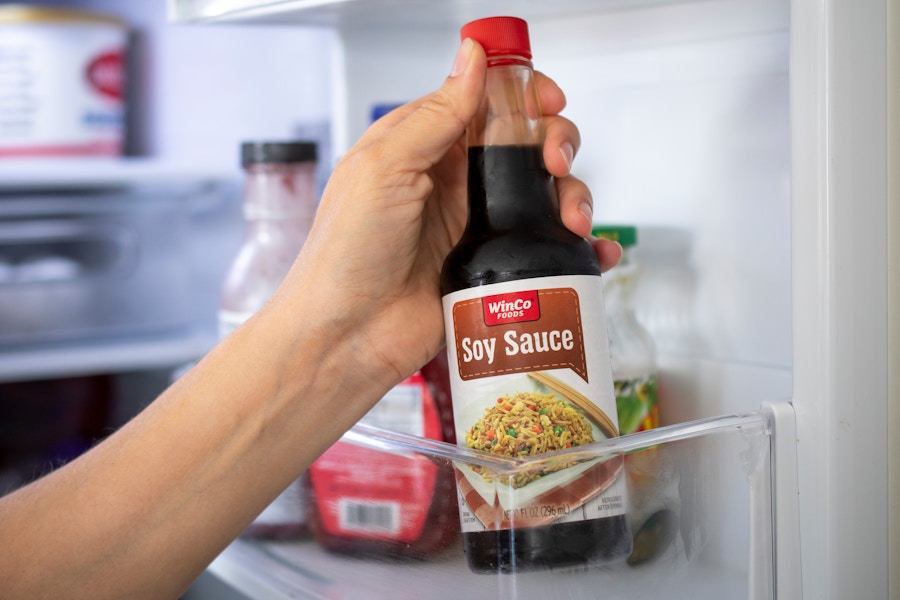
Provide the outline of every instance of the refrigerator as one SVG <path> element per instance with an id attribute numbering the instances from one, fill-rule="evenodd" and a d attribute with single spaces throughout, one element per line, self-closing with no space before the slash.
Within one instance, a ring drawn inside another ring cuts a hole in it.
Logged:
<path id="1" fill-rule="evenodd" d="M 405 561 L 395 557 L 349 557 L 323 551 L 312 538 L 289 543 L 239 538 L 214 561 L 186 598 L 736 598 L 827 599 L 900 597 L 900 447 L 893 432 L 900 426 L 898 271 L 900 207 L 898 102 L 900 98 L 900 4 L 891 0 L 444 0 L 168 0 L 164 18 L 146 8 L 117 8 L 149 24 L 147 60 L 174 66 L 143 89 L 152 131 L 138 153 L 227 173 L 238 136 L 320 136 L 332 165 L 367 128 L 375 107 L 409 101 L 437 88 L 450 69 L 461 24 L 478 17 L 510 13 L 529 21 L 535 67 L 553 77 L 567 94 L 565 114 L 579 126 L 583 140 L 572 171 L 590 186 L 595 200 L 595 221 L 636 225 L 642 277 L 635 296 L 636 313 L 656 342 L 660 374 L 660 428 L 604 442 L 589 452 L 631 459 L 632 517 L 665 507 L 678 517 L 671 541 L 653 564 L 633 566 L 622 563 L 572 571 L 478 575 L 467 570 L 459 543 L 435 555 Z M 359 447 L 449 465 L 473 459 L 458 447 L 358 424 L 343 440 Z M 200 71 L 210 72 L 215 84 L 197 86 Z M 209 135 L 189 140 L 180 124 Z M 114 10 L 116 3 L 93 1 L 79 4 Z"/>
<path id="2" fill-rule="evenodd" d="M 373 105 L 416 98 L 439 85 L 456 46 L 458 25 L 474 17 L 511 13 L 529 20 L 536 67 L 554 76 L 568 95 L 567 115 L 580 126 L 584 141 L 573 171 L 590 185 L 597 203 L 596 219 L 637 224 L 643 250 L 645 288 L 638 290 L 637 311 L 654 335 L 660 352 L 663 420 L 680 484 L 674 491 L 661 483 L 660 495 L 675 495 L 695 531 L 708 527 L 706 547 L 693 554 L 683 527 L 685 548 L 656 574 L 611 570 L 594 578 L 558 575 L 549 586 L 533 575 L 467 584 L 469 575 L 442 562 L 432 575 L 415 564 L 410 578 L 401 577 L 402 567 L 389 568 L 360 581 L 374 598 L 384 578 L 409 597 L 502 597 L 662 597 L 757 598 L 884 598 L 897 596 L 897 445 L 891 432 L 897 424 L 897 151 L 897 3 L 878 1 L 659 1 L 459 2 L 171 2 L 170 12 L 176 20 L 326 27 L 335 32 L 338 67 L 333 83 L 336 156 L 364 132 Z M 237 561 L 223 555 L 211 569 L 226 579 Z M 317 563 L 289 553 L 276 556 L 301 570 Z M 312 587 L 311 597 L 346 597 L 325 584 Z M 650 434 L 639 434 L 644 448 L 661 442 Z M 356 430 L 359 444 L 384 444 Z M 315 567 L 337 581 L 341 572 Z M 429 580 L 430 588 L 417 587 L 412 581 Z"/>

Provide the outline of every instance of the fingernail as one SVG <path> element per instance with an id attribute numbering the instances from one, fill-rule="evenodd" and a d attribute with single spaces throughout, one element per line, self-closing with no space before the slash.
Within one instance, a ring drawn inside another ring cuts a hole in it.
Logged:
<path id="1" fill-rule="evenodd" d="M 567 142 L 563 142 L 560 146 L 559 150 L 563 158 L 566 163 L 568 169 L 571 170 L 572 165 L 574 158 L 574 149 L 572 145 Z"/>
<path id="2" fill-rule="evenodd" d="M 466 69 L 468 65 L 474 42 L 467 37 L 461 44 L 459 48 L 450 73 L 450 77 L 454 77 L 463 73 Z"/>
<path id="3" fill-rule="evenodd" d="M 578 204 L 578 210 L 587 218 L 590 223 L 593 219 L 593 211 L 592 206 L 588 201 L 584 201 Z"/>

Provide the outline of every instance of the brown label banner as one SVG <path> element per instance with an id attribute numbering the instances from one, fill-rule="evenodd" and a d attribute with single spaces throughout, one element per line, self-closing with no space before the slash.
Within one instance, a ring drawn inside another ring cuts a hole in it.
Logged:
<path id="1" fill-rule="evenodd" d="M 460 301 L 453 305 L 453 320 L 455 344 L 460 377 L 463 381 L 499 375 L 550 369 L 569 368 L 588 382 L 579 298 L 577 292 L 571 288 L 536 290 L 539 309 L 537 320 L 487 325 L 485 315 L 490 313 L 484 306 L 485 298 Z"/>

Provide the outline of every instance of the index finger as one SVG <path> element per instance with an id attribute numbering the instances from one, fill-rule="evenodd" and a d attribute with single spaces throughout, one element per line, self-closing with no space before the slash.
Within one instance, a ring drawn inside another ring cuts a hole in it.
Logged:
<path id="1" fill-rule="evenodd" d="M 543 114 L 548 115 L 555 115 L 560 113 L 566 106 L 566 98 L 564 93 L 554 80 L 539 71 L 535 71 L 535 82 L 537 91 L 540 101 Z"/>

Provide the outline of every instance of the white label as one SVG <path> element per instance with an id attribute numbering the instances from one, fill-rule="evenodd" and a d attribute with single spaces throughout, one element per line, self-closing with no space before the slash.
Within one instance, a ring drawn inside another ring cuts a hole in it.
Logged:
<path id="1" fill-rule="evenodd" d="M 505 457 L 525 458 L 553 451 L 582 446 L 618 435 L 616 402 L 611 371 L 601 279 L 596 276 L 557 276 L 476 287 L 446 295 L 443 300 L 456 432 L 459 445 Z M 621 515 L 626 511 L 621 458 L 577 462 L 562 455 L 558 461 L 502 474 L 480 465 L 456 464 L 463 532 L 539 525 Z"/>
<path id="2" fill-rule="evenodd" d="M 303 485 L 300 480 L 296 480 L 257 516 L 253 523 L 257 525 L 290 525 L 307 523 L 307 507 L 304 495 Z"/>
<path id="3" fill-rule="evenodd" d="M 342 531 L 354 531 L 368 533 L 396 534 L 400 528 L 400 508 L 398 504 L 393 502 L 376 502 L 367 500 L 341 499 L 339 503 L 339 525 Z"/>
<path id="4" fill-rule="evenodd" d="M 425 433 L 424 400 L 423 402 L 425 382 L 404 382 L 391 389 L 359 422 L 399 433 L 423 437 Z"/>

